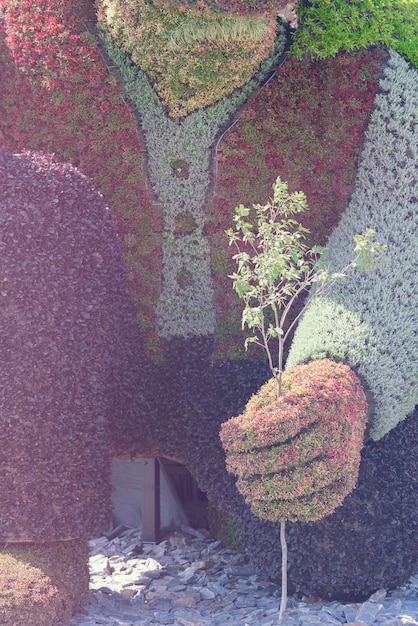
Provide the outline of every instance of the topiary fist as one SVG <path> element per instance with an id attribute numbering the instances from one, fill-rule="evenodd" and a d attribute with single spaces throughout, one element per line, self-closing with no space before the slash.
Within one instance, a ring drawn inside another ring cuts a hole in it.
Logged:
<path id="1" fill-rule="evenodd" d="M 367 418 L 367 401 L 359 379 L 348 366 L 328 359 L 323 359 L 294 367 L 283 374 L 283 393 L 278 399 L 276 394 L 277 384 L 274 378 L 265 384 L 249 401 L 243 414 L 233 418 L 223 424 L 220 435 L 226 454 L 227 470 L 237 476 L 237 487 L 258 517 L 268 520 L 314 521 L 332 513 L 356 485 Z"/>

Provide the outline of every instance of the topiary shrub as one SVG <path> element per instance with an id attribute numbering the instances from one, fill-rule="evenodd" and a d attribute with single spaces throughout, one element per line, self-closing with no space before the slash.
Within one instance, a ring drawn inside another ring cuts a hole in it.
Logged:
<path id="1" fill-rule="evenodd" d="M 0 623 L 9 626 L 65 626 L 72 614 L 83 607 L 88 601 L 88 547 L 86 541 L 72 541 L 46 544 L 39 546 L 24 544 L 16 544 L 0 550 Z"/>
<path id="2" fill-rule="evenodd" d="M 208 498 L 210 506 L 231 517 L 238 534 L 237 538 L 261 576 L 279 583 L 281 578 L 280 551 L 271 548 L 280 544 L 280 524 L 259 519 L 253 513 L 236 487 L 236 478 L 225 469 L 225 454 L 219 435 L 223 422 L 244 412 L 248 399 L 271 377 L 267 364 L 263 361 L 213 359 L 213 343 L 208 339 L 195 338 L 187 340 L 178 338 L 165 342 L 166 364 L 142 368 L 136 389 L 137 407 L 129 430 L 114 428 L 114 440 L 118 454 L 167 456 L 178 460 L 186 466 Z M 363 447 L 357 485 L 341 506 L 325 519 L 314 522 L 287 522 L 289 592 L 331 598 L 364 598 L 380 588 L 393 589 L 404 584 L 418 569 L 418 555 L 416 537 L 418 526 L 418 458 L 416 454 L 416 442 L 418 438 L 418 413 L 414 413 L 376 443 L 370 440 Z M 152 424 L 152 442 L 143 436 Z"/>
<path id="3" fill-rule="evenodd" d="M 277 399 L 276 380 L 271 378 L 249 401 L 243 414 L 229 420 L 222 427 L 220 435 L 226 452 L 227 469 L 238 477 L 237 487 L 255 514 L 265 520 L 315 521 L 332 512 L 354 488 L 357 478 L 364 432 L 367 420 L 367 403 L 360 381 L 348 366 L 327 359 L 296 367 L 284 373 L 282 395 Z"/>
<path id="4" fill-rule="evenodd" d="M 368 388 L 375 403 L 370 432 L 372 439 L 379 439 L 393 428 L 413 410 L 418 400 L 417 355 L 418 351 L 417 324 L 418 301 L 416 288 L 418 233 L 417 213 L 418 181 L 416 162 L 418 151 L 418 115 L 416 105 L 418 98 L 418 74 L 393 50 L 381 81 L 381 92 L 376 98 L 361 160 L 354 194 L 347 210 L 328 241 L 329 263 L 343 266 L 349 258 L 352 235 L 366 225 L 373 227 L 382 241 L 388 245 L 383 262 L 375 265 L 372 271 L 349 274 L 343 284 L 334 284 L 327 297 L 320 297 L 310 305 L 298 326 L 287 362 L 286 367 L 317 358 L 328 357 L 346 362 L 359 373 Z"/>
<path id="5" fill-rule="evenodd" d="M 127 409 L 127 399 L 120 393 L 118 381 L 126 375 L 126 360 L 137 340 L 128 330 L 133 320 L 132 307 L 124 280 L 124 266 L 108 212 L 99 194 L 93 190 L 88 179 L 70 166 L 56 164 L 49 156 L 34 154 L 11 155 L 0 152 L 0 177 L 2 184 L 0 203 L 0 273 L 2 306 L 0 321 L 2 393 L 0 399 L 0 441 L 3 452 L 0 461 L 1 541 L 58 541 L 87 536 L 105 529 L 110 521 L 110 459 L 108 417 L 119 419 Z"/>

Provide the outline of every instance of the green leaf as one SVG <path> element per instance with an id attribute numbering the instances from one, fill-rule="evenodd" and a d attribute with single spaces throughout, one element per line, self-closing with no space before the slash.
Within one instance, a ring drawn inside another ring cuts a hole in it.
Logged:
<path id="1" fill-rule="evenodd" d="M 308 247 L 304 242 L 309 230 L 303 227 L 293 216 L 307 210 L 306 196 L 301 192 L 289 194 L 287 184 L 278 177 L 273 187 L 273 199 L 263 205 L 252 205 L 256 215 L 256 225 L 252 224 L 248 219 L 253 213 L 242 204 L 236 208 L 234 218 L 238 231 L 228 229 L 226 233 L 231 243 L 235 243 L 239 251 L 233 258 L 237 266 L 237 271 L 229 276 L 233 281 L 233 287 L 244 303 L 245 308 L 242 314 L 242 328 L 254 329 L 256 333 L 245 340 L 246 349 L 249 343 L 257 343 L 264 347 L 272 363 L 268 340 L 274 338 L 283 347 L 284 330 L 277 323 L 277 313 L 290 306 L 295 295 L 309 288 L 313 283 L 328 287 L 334 282 L 344 279 L 348 268 L 358 267 L 364 269 L 370 268 L 373 260 L 383 253 L 386 247 L 373 240 L 375 232 L 370 228 L 354 237 L 356 255 L 346 268 L 337 271 L 325 264 L 328 252 L 326 248 L 319 246 Z M 275 324 L 265 322 L 269 319 L 276 319 Z M 279 363 L 279 371 L 283 370 L 283 363 Z M 245 250 L 241 250 L 241 244 L 245 245 Z"/>

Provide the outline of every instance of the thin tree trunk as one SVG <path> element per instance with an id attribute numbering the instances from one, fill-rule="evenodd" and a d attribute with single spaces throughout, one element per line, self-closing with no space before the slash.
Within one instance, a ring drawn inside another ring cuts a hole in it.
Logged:
<path id="1" fill-rule="evenodd" d="M 287 599 L 287 547 L 285 529 L 286 520 L 280 520 L 280 537 L 282 556 L 282 563 L 281 582 L 282 588 L 280 609 L 278 619 L 278 623 L 281 623 L 286 609 Z"/>

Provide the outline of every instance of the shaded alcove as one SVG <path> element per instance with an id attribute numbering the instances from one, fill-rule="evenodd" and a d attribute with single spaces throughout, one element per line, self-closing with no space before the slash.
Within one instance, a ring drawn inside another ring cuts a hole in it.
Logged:
<path id="1" fill-rule="evenodd" d="M 111 477 L 112 485 L 113 525 L 142 529 L 144 541 L 157 541 L 167 532 L 184 527 L 207 528 L 207 496 L 199 487 L 185 466 L 175 461 L 165 458 L 151 458 L 139 457 L 133 460 L 120 457 L 113 457 Z"/>
<path id="2" fill-rule="evenodd" d="M 173 486 L 183 508 L 186 514 L 189 525 L 194 528 L 207 528 L 208 524 L 208 499 L 206 493 L 202 490 L 185 465 L 167 458 L 158 459 L 163 467 L 164 472 L 171 485 Z"/>

